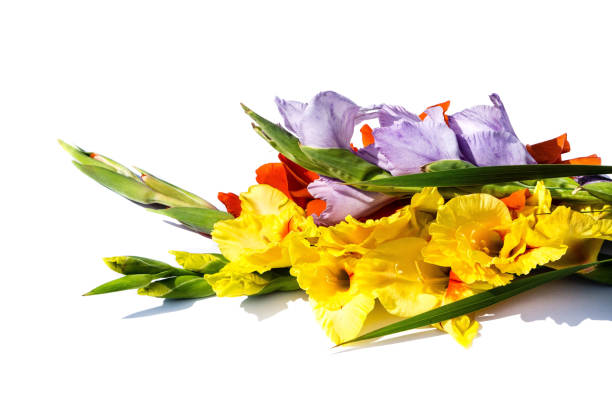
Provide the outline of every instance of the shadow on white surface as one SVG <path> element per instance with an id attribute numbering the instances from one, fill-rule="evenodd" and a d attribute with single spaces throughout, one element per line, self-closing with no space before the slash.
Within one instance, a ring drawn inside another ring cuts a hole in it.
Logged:
<path id="1" fill-rule="evenodd" d="M 273 293 L 261 296 L 257 296 L 247 297 L 240 305 L 247 313 L 255 315 L 259 322 L 273 316 L 282 311 L 287 309 L 289 302 L 295 301 L 299 299 L 306 300 L 308 299 L 304 291 L 294 291 L 290 292 L 283 292 Z"/>
<path id="2" fill-rule="evenodd" d="M 300 299 L 307 300 L 306 294 L 301 291 L 293 291 L 291 292 L 282 292 L 269 294 L 261 296 L 254 296 L 245 298 L 240 305 L 244 311 L 257 317 L 259 322 L 273 316 L 282 311 L 287 309 L 290 302 Z M 197 302 L 205 300 L 206 298 L 201 299 L 165 299 L 161 305 L 136 312 L 125 316 L 124 319 L 139 318 L 171 313 L 184 310 L 190 308 Z"/>
<path id="3" fill-rule="evenodd" d="M 175 312 L 187 309 L 191 307 L 195 302 L 200 301 L 205 299 L 165 299 L 161 305 L 130 314 L 124 317 L 124 319 L 138 318 L 151 316 Z"/>
<path id="4" fill-rule="evenodd" d="M 557 324 L 576 326 L 586 320 L 612 321 L 612 287 L 593 283 L 577 277 L 554 282 L 515 297 L 485 310 L 477 316 L 477 320 L 485 325 L 487 321 L 518 315 L 525 323 L 550 319 Z M 298 300 L 307 300 L 306 293 L 299 291 L 274 293 L 262 296 L 255 296 L 244 299 L 239 305 L 244 311 L 257 317 L 259 322 L 271 317 L 288 308 L 289 303 Z M 412 331 L 390 338 L 374 339 L 357 344 L 348 348 L 337 349 L 339 353 L 366 348 L 430 338 L 446 334 L 436 329 L 427 328 L 416 331 Z M 181 311 L 189 308 L 202 299 L 165 299 L 161 305 L 133 313 L 124 317 L 126 319 L 145 317 Z M 366 319 L 362 333 L 366 333 L 402 319 L 388 314 L 379 303 Z"/>
<path id="5" fill-rule="evenodd" d="M 551 319 L 558 325 L 565 324 L 573 328 L 586 320 L 608 321 L 612 322 L 612 287 L 594 283 L 578 277 L 572 277 L 564 280 L 552 282 L 544 286 L 522 294 L 484 310 L 477 315 L 477 320 L 483 324 L 489 321 L 517 315 L 526 323 Z M 337 353 L 342 353 L 367 348 L 429 338 L 446 334 L 436 329 L 427 328 L 416 331 L 409 331 L 405 334 L 389 338 L 367 340 L 345 348 L 339 348 Z M 389 315 L 378 303 L 376 307 L 365 322 L 362 334 L 403 319 Z"/>
<path id="6" fill-rule="evenodd" d="M 552 282 L 542 287 L 523 294 L 488 309 L 477 318 L 480 322 L 519 314 L 522 321 L 531 322 L 545 320 L 549 318 L 558 324 L 566 324 L 570 326 L 576 326 L 585 320 L 612 321 L 612 287 L 594 283 L 578 277 L 572 277 L 564 280 Z"/>

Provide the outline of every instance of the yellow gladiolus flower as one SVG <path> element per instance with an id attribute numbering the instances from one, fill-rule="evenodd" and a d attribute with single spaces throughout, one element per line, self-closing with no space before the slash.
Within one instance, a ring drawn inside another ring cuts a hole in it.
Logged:
<path id="1" fill-rule="evenodd" d="M 291 265 L 289 249 L 290 245 L 309 245 L 306 239 L 316 237 L 317 229 L 311 217 L 306 217 L 304 210 L 287 197 L 284 193 L 268 185 L 262 184 L 253 186 L 247 192 L 240 195 L 242 210 L 241 215 L 235 219 L 220 221 L 215 224 L 212 234 L 212 238 L 218 245 L 223 255 L 232 262 L 239 262 L 251 271 L 264 272 L 272 268 L 287 267 Z"/>
<path id="2" fill-rule="evenodd" d="M 549 214 L 539 215 L 533 231 L 527 235 L 527 244 L 531 246 L 558 245 L 567 246 L 567 251 L 564 256 L 548 265 L 555 268 L 562 268 L 596 261 L 600 249 L 604 240 L 612 240 L 612 219 L 606 218 L 598 213 L 582 213 L 565 206 L 558 206 Z"/>
<path id="3" fill-rule="evenodd" d="M 409 317 L 432 309 L 439 305 L 448 281 L 448 276 L 443 268 L 424 262 L 421 252 L 428 242 L 420 237 L 406 237 L 384 243 L 368 253 L 356 263 L 353 281 L 362 291 L 373 294 L 387 311 L 395 316 Z"/>
<path id="4" fill-rule="evenodd" d="M 315 316 L 327 334 L 336 344 L 356 337 L 359 333 L 367 316 L 374 306 L 374 300 L 373 296 L 361 292 L 352 279 L 357 258 L 349 256 L 335 256 L 325 251 L 316 251 L 318 259 L 314 262 L 299 264 L 292 267 L 291 272 L 297 278 L 299 286 L 308 293 Z"/>
<path id="5" fill-rule="evenodd" d="M 526 238 L 528 231 L 528 221 L 520 215 L 516 220 L 512 220 L 511 213 L 501 200 L 487 194 L 472 194 L 453 198 L 438 211 L 437 218 L 430 226 L 431 242 L 423 249 L 424 261 L 438 265 L 450 267 L 460 280 L 469 284 L 479 281 L 487 282 L 495 286 L 504 285 L 512 279 L 514 274 L 528 273 L 534 266 L 543 264 L 559 259 L 567 248 L 561 245 L 544 245 L 538 251 L 527 247 Z"/>

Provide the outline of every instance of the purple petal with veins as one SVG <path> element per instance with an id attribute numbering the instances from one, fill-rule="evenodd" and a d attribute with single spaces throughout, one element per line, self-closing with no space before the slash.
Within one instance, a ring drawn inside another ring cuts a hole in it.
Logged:
<path id="1" fill-rule="evenodd" d="M 449 116 L 449 126 L 455 132 L 463 158 L 468 161 L 478 166 L 512 165 L 535 164 L 536 162 L 527 151 L 525 147 L 516 135 L 511 125 L 506 111 L 498 95 L 493 94 L 489 96 L 494 106 L 483 105 L 477 106 Z"/>
<path id="2" fill-rule="evenodd" d="M 301 143 L 306 146 L 320 148 L 335 148 L 350 149 L 350 143 L 357 120 L 361 116 L 360 107 L 348 99 L 332 91 L 318 93 L 309 104 L 275 98 L 276 103 L 280 112 L 284 119 L 285 126 L 298 137 Z"/>
<path id="3" fill-rule="evenodd" d="M 395 197 L 380 193 L 363 191 L 347 185 L 337 180 L 325 177 L 321 177 L 308 185 L 308 190 L 313 197 L 326 201 L 326 208 L 319 216 L 313 214 L 314 221 L 319 225 L 327 226 L 336 224 L 345 219 L 348 214 L 358 219 L 369 215 L 396 199 Z"/>
<path id="4" fill-rule="evenodd" d="M 386 127 L 390 126 L 399 121 L 403 119 L 413 122 L 421 122 L 418 116 L 408 111 L 402 107 L 398 106 L 386 105 L 380 105 L 377 110 L 377 116 L 381 127 Z"/>
<path id="5" fill-rule="evenodd" d="M 421 167 L 435 161 L 445 159 L 457 159 L 461 157 L 455 133 L 445 124 L 442 108 L 434 107 L 426 110 L 427 116 L 422 122 L 419 118 L 415 121 L 408 119 L 401 119 L 390 126 L 374 129 L 373 134 L 375 142 L 358 154 L 365 159 L 378 165 L 395 176 L 400 175 L 417 173 L 421 171 Z"/>

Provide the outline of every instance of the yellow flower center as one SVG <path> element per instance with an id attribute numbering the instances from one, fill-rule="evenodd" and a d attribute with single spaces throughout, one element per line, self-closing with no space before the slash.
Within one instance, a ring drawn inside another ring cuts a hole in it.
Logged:
<path id="1" fill-rule="evenodd" d="M 334 284 L 342 291 L 347 291 L 350 287 L 350 276 L 348 272 L 344 269 L 340 269 L 337 274 L 333 275 L 333 282 L 329 282 L 333 284 Z"/>
<path id="2" fill-rule="evenodd" d="M 459 228 L 458 233 L 467 239 L 472 249 L 481 251 L 490 256 L 497 256 L 503 247 L 504 242 L 502 236 L 497 231 L 485 228 L 479 225 L 469 224 Z"/>

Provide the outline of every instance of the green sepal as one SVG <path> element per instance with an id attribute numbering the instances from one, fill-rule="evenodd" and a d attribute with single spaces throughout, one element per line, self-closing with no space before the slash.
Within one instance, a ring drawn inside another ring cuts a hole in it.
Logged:
<path id="1" fill-rule="evenodd" d="M 202 207 L 216 210 L 215 206 L 200 197 L 181 188 L 163 180 L 141 169 L 134 167 L 142 173 L 141 181 L 155 191 L 167 196 L 175 199 L 183 203 L 181 206 L 188 207 Z"/>
<path id="2" fill-rule="evenodd" d="M 198 274 L 192 271 L 174 267 L 163 262 L 147 258 L 135 256 L 117 256 L 104 258 L 103 260 L 108 267 L 114 271 L 125 275 L 142 274 L 157 274 L 167 272 L 171 272 L 174 276 L 187 275 L 196 275 Z"/>
<path id="3" fill-rule="evenodd" d="M 192 253 L 181 251 L 168 251 L 175 256 L 177 263 L 187 270 L 196 271 L 201 274 L 208 274 L 217 272 L 229 262 L 222 254 L 200 253 Z"/>
<path id="4" fill-rule="evenodd" d="M 599 268 L 600 264 L 612 261 L 612 258 L 593 263 L 533 274 L 517 279 L 506 285 L 494 288 L 417 315 L 370 332 L 338 345 L 341 345 L 379 337 L 426 326 L 437 323 L 474 312 L 492 305 L 549 282 L 569 276 L 575 273 L 591 273 Z M 541 267 L 537 270 L 543 270 L 548 269 Z"/>
<path id="5" fill-rule="evenodd" d="M 77 146 L 73 146 L 65 142 L 58 138 L 58 142 L 65 151 L 67 152 L 78 162 L 85 165 L 95 166 L 105 168 L 109 170 L 114 170 L 111 166 L 99 161 L 95 159 L 90 156 L 91 153 L 85 151 Z"/>
<path id="6" fill-rule="evenodd" d="M 178 299 L 192 299 L 209 297 L 214 295 L 214 292 L 206 280 L 201 277 L 180 276 L 171 278 L 159 280 L 139 289 L 137 294 L 161 298 Z"/>
<path id="7" fill-rule="evenodd" d="M 173 218 L 191 228 L 199 232 L 210 234 L 212 231 L 215 223 L 222 220 L 226 220 L 234 218 L 232 215 L 226 212 L 215 210 L 202 208 L 186 207 L 176 207 L 172 208 L 157 210 L 150 210 L 150 211 Z"/>
<path id="8" fill-rule="evenodd" d="M 464 161 L 460 160 L 448 159 L 444 159 L 426 165 L 422 167 L 423 172 L 435 172 L 453 170 L 468 168 L 472 168 L 477 167 L 471 163 Z"/>
<path id="9" fill-rule="evenodd" d="M 185 205 L 180 201 L 156 192 L 143 183 L 137 180 L 117 173 L 112 170 L 107 169 L 103 167 L 82 164 L 77 162 L 73 162 L 78 169 L 102 185 L 130 200 L 143 204 L 154 204 L 156 203 L 170 206 L 179 205 Z"/>
<path id="10" fill-rule="evenodd" d="M 275 292 L 296 291 L 301 289 L 296 278 L 290 275 L 288 276 L 279 276 L 272 278 L 266 286 L 259 292 L 250 296 L 258 296 L 267 294 Z"/>

